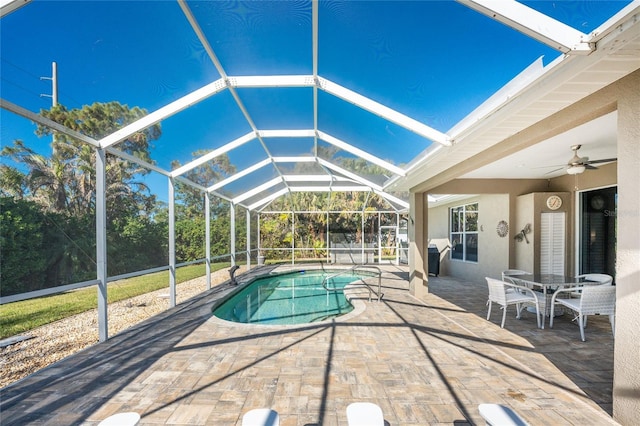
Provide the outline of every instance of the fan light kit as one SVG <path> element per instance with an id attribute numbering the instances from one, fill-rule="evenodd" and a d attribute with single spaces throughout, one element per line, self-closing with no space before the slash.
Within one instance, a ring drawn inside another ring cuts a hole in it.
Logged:
<path id="1" fill-rule="evenodd" d="M 586 169 L 584 165 L 573 165 L 567 168 L 567 173 L 570 175 L 574 175 L 583 173 L 585 170 Z"/>
<path id="2" fill-rule="evenodd" d="M 547 167 L 557 167 L 545 174 L 550 174 L 565 169 L 566 173 L 570 175 L 579 175 L 587 170 L 598 169 L 594 164 L 607 163 L 617 161 L 617 158 L 609 158 L 594 160 L 589 160 L 589 157 L 580 157 L 578 154 L 578 150 L 583 146 L 579 144 L 570 146 L 574 156 L 564 165 L 550 166 Z"/>
<path id="3" fill-rule="evenodd" d="M 583 173 L 587 169 L 595 169 L 596 167 L 590 164 L 604 163 L 614 161 L 616 161 L 616 158 L 603 159 L 590 161 L 588 157 L 579 157 L 578 152 L 582 145 L 578 144 L 572 146 L 571 149 L 574 153 L 573 157 L 568 161 L 566 172 L 570 175 L 575 175 Z"/>

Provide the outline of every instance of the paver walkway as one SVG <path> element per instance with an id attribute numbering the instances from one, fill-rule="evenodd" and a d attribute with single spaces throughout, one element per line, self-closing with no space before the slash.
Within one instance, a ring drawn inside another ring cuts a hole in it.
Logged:
<path id="1" fill-rule="evenodd" d="M 282 425 L 346 425 L 346 406 L 353 401 L 372 401 L 381 407 L 388 425 L 484 424 L 476 407 L 483 402 L 507 404 L 532 424 L 611 425 L 611 394 L 613 370 L 613 338 L 606 318 L 590 317 L 586 342 L 580 342 L 577 326 L 566 316 L 557 319 L 553 329 L 536 330 L 534 314 L 524 314 L 522 321 L 509 316 L 504 330 L 499 327 L 501 316 L 496 307 L 491 321 L 486 321 L 486 284 L 430 277 L 430 293 L 424 303 L 409 295 L 406 267 L 387 266 L 384 273 L 382 302 L 357 299 L 362 312 L 342 319 L 299 326 L 254 326 L 225 323 L 211 317 L 212 303 L 234 289 L 225 284 L 113 338 L 62 361 L 2 390 L 0 405 L 1 425 L 47 424 L 51 425 L 94 424 L 116 412 L 135 411 L 142 415 L 140 425 L 240 425 L 242 414 L 253 408 L 270 407 L 279 412 Z"/>

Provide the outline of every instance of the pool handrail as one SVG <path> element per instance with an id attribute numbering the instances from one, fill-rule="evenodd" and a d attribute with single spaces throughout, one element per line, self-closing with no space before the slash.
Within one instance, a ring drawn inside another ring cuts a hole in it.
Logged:
<path id="1" fill-rule="evenodd" d="M 360 268 L 365 269 L 367 268 L 376 270 L 378 278 L 378 290 L 377 294 L 378 298 L 378 303 L 381 299 L 382 294 L 381 291 L 381 276 L 382 272 L 380 268 L 376 266 L 372 265 L 362 264 L 356 264 L 349 268 L 326 276 L 323 278 L 322 285 L 327 291 L 334 291 L 339 290 L 335 288 L 331 289 L 327 287 L 327 281 L 338 276 L 343 275 L 347 273 L 352 272 Z M 369 290 L 369 300 L 371 300 L 371 288 L 363 279 L 363 282 Z"/>

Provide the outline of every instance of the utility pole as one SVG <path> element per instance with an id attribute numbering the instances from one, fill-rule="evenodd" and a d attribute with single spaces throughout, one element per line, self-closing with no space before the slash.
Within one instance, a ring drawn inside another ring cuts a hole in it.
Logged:
<path id="1" fill-rule="evenodd" d="M 40 94 L 41 97 L 50 97 L 52 100 L 52 108 L 58 104 L 58 86 L 57 81 L 58 83 L 57 72 L 57 63 L 52 61 L 52 77 L 40 77 L 41 80 L 51 80 L 52 84 L 52 94 L 50 95 L 44 94 Z M 54 155 L 56 150 L 55 145 L 56 140 L 55 137 L 55 133 L 56 132 L 52 131 L 52 150 Z"/>
<path id="2" fill-rule="evenodd" d="M 58 104 L 58 100 L 57 67 L 57 63 L 52 61 L 52 77 L 40 77 L 41 80 L 52 80 L 52 95 L 44 94 L 40 94 L 41 97 L 48 97 L 52 98 L 52 107 L 54 107 Z"/>

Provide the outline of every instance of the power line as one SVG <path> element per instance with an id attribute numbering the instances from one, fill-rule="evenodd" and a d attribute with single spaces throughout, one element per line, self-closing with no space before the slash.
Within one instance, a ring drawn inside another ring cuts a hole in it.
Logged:
<path id="1" fill-rule="evenodd" d="M 40 96 L 40 94 L 32 90 L 12 81 L 4 77 L 1 77 L 0 79 L 4 82 L 20 89 L 24 91 L 34 95 L 38 97 Z"/>
<path id="2" fill-rule="evenodd" d="M 43 79 L 43 77 L 36 75 L 20 66 L 10 61 L 5 58 L 1 58 L 2 61 L 29 76 L 41 82 Z M 41 97 L 41 93 L 36 93 L 31 90 L 26 88 L 3 77 L 2 79 L 13 85 L 22 89 L 39 97 Z M 69 100 L 78 105 L 83 105 L 83 104 L 66 93 L 66 92 L 58 90 L 56 93 L 64 95 L 64 98 Z M 47 97 L 54 96 L 53 95 L 44 95 Z M 46 80 L 51 78 L 44 77 Z"/>
<path id="3" fill-rule="evenodd" d="M 2 61 L 27 74 L 35 78 L 35 79 L 39 79 L 39 76 L 37 76 L 29 71 L 21 67 L 10 61 L 5 58 L 1 58 Z"/>

